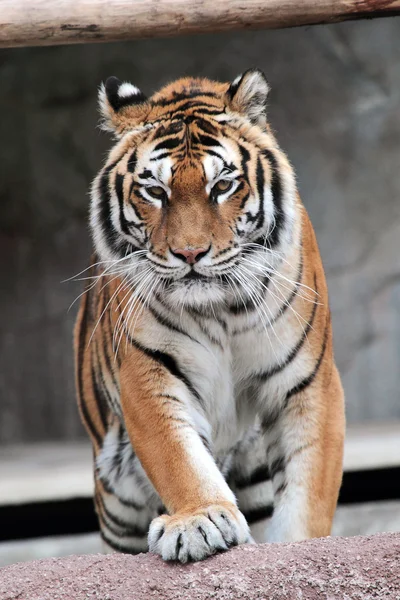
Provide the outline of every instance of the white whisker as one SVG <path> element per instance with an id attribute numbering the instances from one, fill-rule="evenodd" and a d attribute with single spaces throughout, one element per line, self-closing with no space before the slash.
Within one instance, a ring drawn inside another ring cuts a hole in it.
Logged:
<path id="1" fill-rule="evenodd" d="M 119 304 L 119 307 L 128 295 L 131 295 L 131 297 L 121 311 L 115 326 L 113 334 L 113 346 L 116 358 L 120 344 L 124 331 L 124 313 L 126 312 L 128 318 L 131 311 L 139 300 L 141 292 L 147 281 L 152 275 L 153 270 L 151 266 L 147 266 L 149 267 L 140 273 L 135 281 L 130 281 L 129 291 L 124 297 Z M 114 343 L 119 335 L 119 338 L 117 344 Z"/>
<path id="2" fill-rule="evenodd" d="M 279 343 L 283 345 L 277 334 L 267 313 L 266 312 L 266 308 L 272 316 L 271 310 L 265 302 L 265 298 L 261 294 L 256 288 L 254 284 L 249 281 L 248 279 L 244 279 L 244 273 L 240 271 L 241 276 L 244 281 L 245 285 L 250 287 L 250 291 L 247 290 L 251 297 L 255 307 L 261 318 L 260 310 L 266 320 L 262 319 L 264 329 L 274 353 L 276 358 L 277 358 L 275 350 L 273 345 L 272 345 L 268 330 L 268 327 L 270 327 L 276 338 Z M 262 283 L 258 279 L 256 283 Z"/>
<path id="3" fill-rule="evenodd" d="M 88 270 L 100 265 L 109 264 L 114 265 L 138 255 L 139 254 L 146 254 L 148 250 L 138 250 L 128 254 L 122 258 L 113 260 L 99 261 L 90 265 L 75 275 L 60 282 L 63 283 L 73 280 Z"/>
<path id="4" fill-rule="evenodd" d="M 260 274 L 263 274 L 269 277 L 274 276 L 281 278 L 292 286 L 301 287 L 309 291 L 314 295 L 317 296 L 319 295 L 316 290 L 307 285 L 297 281 L 292 280 L 285 276 L 275 269 L 270 266 L 263 265 L 254 261 L 252 261 L 242 256 L 241 260 L 245 262 L 254 268 L 259 270 Z M 307 296 L 304 296 L 299 293 L 297 295 L 307 301 L 311 302 L 315 302 L 315 300 L 311 299 Z M 289 288 L 282 283 L 280 285 L 293 292 L 293 288 Z"/>

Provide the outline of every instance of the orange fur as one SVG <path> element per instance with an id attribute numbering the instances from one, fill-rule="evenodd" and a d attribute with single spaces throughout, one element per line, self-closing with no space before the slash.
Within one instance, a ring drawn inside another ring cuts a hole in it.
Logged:
<path id="1" fill-rule="evenodd" d="M 265 147 L 275 156 L 276 168 L 282 177 L 290 177 L 291 167 L 277 145 L 268 127 L 237 117 L 246 101 L 245 94 L 229 99 L 228 84 L 186 78 L 167 86 L 149 100 L 114 111 L 108 106 L 108 117 L 118 135 L 124 136 L 112 151 L 107 164 L 112 165 L 109 186 L 117 187 L 117 178 L 128 173 L 131 153 L 134 149 L 140 158 L 149 143 L 153 143 L 162 128 L 167 136 L 177 113 L 184 112 L 185 127 L 176 126 L 170 135 L 186 144 L 186 151 L 177 164 L 168 211 L 164 213 L 131 191 L 130 180 L 124 179 L 122 192 L 126 202 L 134 202 L 136 211 L 145 222 L 155 256 L 167 261 L 169 248 L 213 248 L 216 255 L 225 253 L 235 245 L 234 226 L 242 214 L 244 201 L 254 186 L 260 167 L 272 188 L 276 176 L 269 160 L 270 154 L 261 154 Z M 167 531 L 206 516 L 210 507 L 219 507 L 238 521 L 240 514 L 234 500 L 227 500 L 225 488 L 205 483 L 208 474 L 199 471 L 187 446 L 193 427 L 185 412 L 185 400 L 172 390 L 178 386 L 174 370 L 159 360 L 158 350 L 144 351 L 140 340 L 147 339 L 154 317 L 143 299 L 138 299 L 134 335 L 138 341 L 132 342 L 130 326 L 123 330 L 115 357 L 114 332 L 123 321 L 131 297 L 122 277 L 104 274 L 83 298 L 75 331 L 77 387 L 82 418 L 93 442 L 95 458 L 100 455 L 105 435 L 116 419 L 106 391 L 113 386 L 118 390 L 123 423 L 138 459 L 170 514 L 162 522 Z M 285 327 L 300 337 L 306 326 L 312 322 L 304 342 L 308 355 L 304 360 L 306 376 L 316 365 L 317 370 L 309 383 L 290 395 L 278 421 L 280 439 L 274 444 L 285 449 L 285 459 L 291 483 L 307 490 L 302 537 L 324 536 L 330 533 L 341 480 L 344 430 L 343 392 L 333 356 L 331 323 L 325 277 L 314 232 L 298 195 L 294 205 L 297 218 L 293 233 L 301 242 L 290 249 L 287 266 L 282 266 L 282 277 L 295 278 L 298 263 L 302 261 L 301 283 L 303 292 L 292 299 L 292 310 L 285 311 Z M 232 200 L 219 205 L 211 204 L 205 189 L 205 176 L 200 160 L 200 151 L 189 142 L 199 134 L 195 116 L 202 115 L 203 127 L 208 127 L 210 135 L 224 135 L 231 145 L 240 144 L 251 154 L 248 179 L 242 178 L 242 186 Z M 224 110 L 236 119 L 234 128 L 220 124 L 203 112 L 205 107 L 214 110 Z M 111 494 L 96 477 L 97 509 L 102 525 L 108 519 L 101 502 Z M 137 135 L 130 137 L 129 132 L 148 124 L 157 124 L 146 139 L 139 129 Z M 277 503 L 286 492 L 284 484 L 276 493 Z M 92 266 L 91 275 L 101 275 L 103 268 Z M 266 409 L 265 422 L 273 420 Z M 181 150 L 172 149 L 169 153 L 172 157 Z M 300 435 L 297 446 L 294 431 Z"/>

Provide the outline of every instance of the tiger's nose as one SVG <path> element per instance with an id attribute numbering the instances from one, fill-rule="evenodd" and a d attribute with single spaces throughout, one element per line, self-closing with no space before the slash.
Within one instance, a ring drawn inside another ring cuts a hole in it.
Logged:
<path id="1" fill-rule="evenodd" d="M 172 254 L 174 254 L 178 258 L 186 262 L 191 265 L 199 261 L 202 257 L 206 255 L 210 249 L 211 245 L 208 249 L 202 248 L 193 248 L 191 247 L 171 249 Z"/>

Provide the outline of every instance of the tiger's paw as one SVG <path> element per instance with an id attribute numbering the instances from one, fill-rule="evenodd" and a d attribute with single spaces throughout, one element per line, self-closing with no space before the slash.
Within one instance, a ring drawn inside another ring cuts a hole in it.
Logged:
<path id="1" fill-rule="evenodd" d="M 150 552 L 158 554 L 166 561 L 178 560 L 183 563 L 190 561 L 199 561 L 218 552 L 251 540 L 248 526 L 244 517 L 234 504 L 225 505 L 213 505 L 188 513 L 177 513 L 172 516 L 164 515 L 153 520 L 150 526 L 148 541 Z"/>

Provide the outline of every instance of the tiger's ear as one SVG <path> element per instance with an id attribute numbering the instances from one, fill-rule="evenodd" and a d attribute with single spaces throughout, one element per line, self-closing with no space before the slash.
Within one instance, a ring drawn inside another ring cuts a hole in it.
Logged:
<path id="1" fill-rule="evenodd" d="M 266 104 L 269 87 L 263 72 L 257 69 L 250 69 L 243 74 L 238 76 L 231 84 L 227 91 L 228 103 L 230 109 L 248 117 L 251 122 L 265 128 L 266 122 Z"/>
<path id="2" fill-rule="evenodd" d="M 138 124 L 147 112 L 147 100 L 145 96 L 137 87 L 130 83 L 121 81 L 116 77 L 112 76 L 107 79 L 105 83 L 101 84 L 98 97 L 99 103 L 99 108 L 102 119 L 101 128 L 119 135 Z"/>

